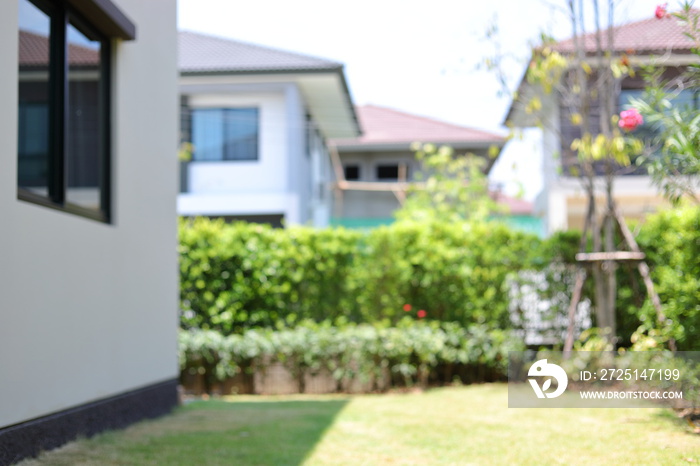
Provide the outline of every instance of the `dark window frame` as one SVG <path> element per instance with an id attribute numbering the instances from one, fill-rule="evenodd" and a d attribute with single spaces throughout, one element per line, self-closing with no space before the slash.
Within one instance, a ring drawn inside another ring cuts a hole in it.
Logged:
<path id="1" fill-rule="evenodd" d="M 111 131 L 113 38 L 131 40 L 135 38 L 135 25 L 109 0 L 58 0 L 51 2 L 44 0 L 26 0 L 46 15 L 50 22 L 48 80 L 49 95 L 48 104 L 48 131 L 49 135 L 47 189 L 46 195 L 36 193 L 17 185 L 17 199 L 110 224 L 112 217 L 112 136 Z M 97 210 L 66 202 L 67 185 L 66 166 L 68 157 L 67 152 L 69 67 L 68 62 L 68 29 L 70 25 L 82 33 L 87 32 L 100 43 L 99 84 L 99 174 L 100 206 Z"/>

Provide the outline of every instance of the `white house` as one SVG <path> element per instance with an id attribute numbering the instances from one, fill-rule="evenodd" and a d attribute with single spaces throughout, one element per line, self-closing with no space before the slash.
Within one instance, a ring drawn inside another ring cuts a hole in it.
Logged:
<path id="1" fill-rule="evenodd" d="M 580 169 L 576 154 L 571 148 L 572 141 L 580 135 L 580 129 L 571 122 L 570 108 L 564 104 L 561 94 L 554 92 L 545 95 L 523 77 L 517 97 L 512 103 L 505 123 L 518 127 L 534 127 L 537 123 L 526 107 L 529 99 L 537 94 L 542 103 L 543 136 L 542 140 L 544 189 L 537 199 L 538 208 L 545 218 L 546 232 L 551 233 L 560 230 L 583 229 L 588 204 L 586 192 L 581 182 Z M 638 69 L 649 64 L 665 68 L 665 78 L 676 76 L 691 63 L 697 63 L 697 56 L 691 53 L 693 43 L 683 34 L 687 31 L 675 18 L 667 17 L 660 19 L 652 17 L 644 20 L 613 27 L 614 37 L 613 55 L 626 56 L 632 68 Z M 632 167 L 615 175 L 614 194 L 617 206 L 622 215 L 629 219 L 643 219 L 647 214 L 669 206 L 643 167 Z M 631 97 L 640 98 L 646 85 L 639 73 L 620 80 L 617 98 L 617 112 L 625 109 Z M 581 43 L 590 63 L 595 67 L 596 39 L 593 33 L 580 36 Z M 604 176 L 596 176 L 598 212 L 604 212 Z M 565 55 L 571 55 L 575 51 L 573 39 L 568 39 L 553 45 L 553 49 Z M 686 89 L 681 97 L 697 106 L 697 96 L 694 90 Z M 648 125 L 642 125 L 634 135 L 643 138 L 656 130 Z M 595 105 L 591 110 L 591 121 L 597 124 L 599 111 Z"/>
<path id="2" fill-rule="evenodd" d="M 358 136 L 359 128 L 341 63 L 242 42 L 189 32 L 179 32 L 179 55 L 182 141 L 193 143 L 192 160 L 183 165 L 181 193 L 178 198 L 178 213 L 184 216 L 205 216 L 260 221 L 276 224 L 311 224 L 322 227 L 329 223 L 331 170 L 325 139 Z"/>
<path id="3" fill-rule="evenodd" d="M 75 438 L 168 412 L 175 403 L 178 371 L 176 355 L 177 302 L 176 209 L 177 175 L 177 103 L 176 0 L 145 1 L 141 0 L 7 0 L 0 3 L 0 59 L 4 65 L 0 78 L 0 207 L 3 219 L 0 231 L 0 369 L 0 464 L 9 464 Z"/>

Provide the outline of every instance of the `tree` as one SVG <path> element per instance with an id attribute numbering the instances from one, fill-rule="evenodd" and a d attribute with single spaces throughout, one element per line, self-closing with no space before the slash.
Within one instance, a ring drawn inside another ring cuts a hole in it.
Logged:
<path id="1" fill-rule="evenodd" d="M 483 173 L 484 160 L 472 154 L 457 155 L 451 147 L 445 146 L 438 147 L 433 144 L 417 144 L 412 147 L 415 152 L 417 160 L 421 162 L 422 169 L 417 175 L 417 182 L 412 184 L 406 194 L 406 198 L 402 206 L 395 214 L 397 220 L 423 222 L 434 221 L 449 222 L 486 220 L 488 216 L 502 210 L 490 195 L 487 176 Z"/>
<path id="2" fill-rule="evenodd" d="M 526 81 L 535 91 L 528 95 L 517 96 L 526 113 L 534 116 L 540 127 L 556 122 L 547 121 L 543 112 L 545 99 L 550 95 L 557 96 L 553 100 L 561 112 L 561 119 L 569 122 L 571 131 L 577 133 L 570 146 L 574 160 L 567 159 L 569 174 L 578 176 L 588 200 L 578 257 L 581 261 L 569 311 L 570 323 L 565 349 L 570 351 L 573 343 L 573 317 L 588 269 L 594 281 L 594 301 L 597 325 L 607 329 L 613 344 L 616 335 L 617 263 L 624 258 L 637 260 L 649 295 L 657 311 L 659 322 L 664 320 L 662 309 L 649 275 L 649 269 L 643 261 L 639 261 L 643 256 L 635 240 L 618 211 L 613 193 L 615 178 L 619 173 L 630 169 L 633 158 L 641 152 L 644 144 L 632 135 L 642 119 L 636 109 L 629 109 L 617 115 L 617 95 L 623 79 L 635 72 L 626 53 L 616 50 L 614 25 L 615 1 L 607 0 L 603 9 L 597 0 L 586 6 L 582 0 L 569 0 L 566 4 L 566 12 L 572 27 L 572 39 L 559 43 L 547 41 L 534 50 L 526 75 Z M 632 253 L 618 251 L 618 239 L 620 234 Z M 602 211 L 598 212 L 597 196 L 604 199 Z M 593 24 L 592 32 L 584 33 L 589 22 Z"/>

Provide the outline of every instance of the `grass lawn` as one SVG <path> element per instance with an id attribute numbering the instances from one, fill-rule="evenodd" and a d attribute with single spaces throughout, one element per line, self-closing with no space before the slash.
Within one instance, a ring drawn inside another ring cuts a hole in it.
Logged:
<path id="1" fill-rule="evenodd" d="M 236 397 L 225 400 L 194 402 L 159 420 L 143 422 L 123 431 L 107 433 L 88 440 L 80 440 L 21 465 L 44 465 L 339 465 L 596 464 L 700 464 L 700 437 L 670 411 L 657 409 L 508 409 L 506 385 L 479 385 L 463 387 L 436 389 L 421 393 L 350 396 Z"/>

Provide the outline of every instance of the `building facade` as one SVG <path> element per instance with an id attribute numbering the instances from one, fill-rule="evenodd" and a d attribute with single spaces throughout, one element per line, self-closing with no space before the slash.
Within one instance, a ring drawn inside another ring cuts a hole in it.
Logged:
<path id="1" fill-rule="evenodd" d="M 327 60 L 242 42 L 190 32 L 180 32 L 181 141 L 192 145 L 191 158 L 182 164 L 182 184 L 178 202 L 178 213 L 184 216 L 204 216 L 267 222 L 276 225 L 310 224 L 323 227 L 329 224 L 331 168 L 326 142 L 327 138 L 359 135 L 359 130 L 342 64 Z"/>
<path id="2" fill-rule="evenodd" d="M 168 412 L 177 401 L 177 294 L 176 218 L 177 162 L 176 1 L 145 2 L 138 0 L 88 0 L 80 1 L 10 0 L 0 3 L 0 58 L 5 65 L 0 76 L 0 138 L 3 148 L 0 158 L 0 210 L 4 218 L 0 234 L 0 283 L 3 323 L 0 327 L 0 399 L 0 464 L 8 464 L 76 438 Z"/>

